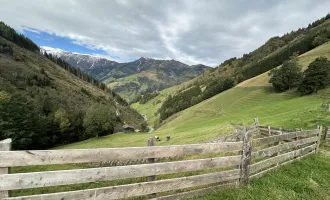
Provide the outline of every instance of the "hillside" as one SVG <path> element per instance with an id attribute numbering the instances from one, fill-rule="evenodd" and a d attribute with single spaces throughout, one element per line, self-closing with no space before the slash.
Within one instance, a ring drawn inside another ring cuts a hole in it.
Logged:
<path id="1" fill-rule="evenodd" d="M 132 101 L 138 94 L 142 94 L 154 91 L 159 91 L 172 86 L 180 84 L 194 78 L 210 68 L 204 65 L 196 65 L 190 66 L 174 60 L 157 60 L 143 57 L 135 61 L 124 63 L 119 63 L 102 58 L 89 55 L 67 52 L 60 49 L 56 49 L 48 47 L 42 47 L 42 51 L 60 58 L 74 67 L 79 68 L 83 71 L 86 72 L 98 80 L 103 82 L 112 88 L 116 92 L 123 96 L 127 100 Z"/>
<path id="2" fill-rule="evenodd" d="M 239 83 L 245 80 L 255 77 L 281 65 L 284 61 L 289 59 L 293 55 L 301 55 L 318 47 L 330 39 L 330 15 L 327 16 L 314 22 L 307 27 L 296 30 L 279 37 L 270 38 L 266 43 L 252 52 L 245 54 L 240 58 L 231 58 L 225 61 L 218 67 L 207 71 L 194 79 L 184 86 L 185 90 L 179 90 L 172 93 L 171 98 L 162 101 L 162 104 L 157 106 L 161 109 L 158 110 L 160 121 L 168 121 L 167 118 L 175 117 L 175 113 L 176 113 L 203 101 L 234 86 L 231 79 L 234 79 L 234 82 Z M 191 90 L 188 95 L 183 93 L 188 90 Z M 133 106 L 138 109 L 141 106 Z"/>
<path id="3" fill-rule="evenodd" d="M 294 90 L 283 93 L 275 93 L 272 89 L 268 82 L 266 73 L 243 82 L 235 87 L 181 112 L 175 115 L 172 120 L 162 126 L 152 133 L 142 133 L 130 134 L 120 133 L 102 138 L 95 138 L 84 141 L 63 146 L 58 148 L 88 148 L 140 146 L 145 146 L 148 138 L 156 135 L 164 140 L 157 142 L 157 145 L 183 144 L 192 143 L 200 143 L 215 138 L 220 135 L 227 134 L 233 129 L 232 123 L 242 123 L 246 125 L 253 124 L 253 117 L 258 117 L 261 124 L 275 126 L 275 127 L 312 129 L 318 125 L 329 126 L 330 122 L 329 113 L 326 108 L 320 107 L 324 101 L 330 103 L 330 88 L 319 91 L 318 94 L 299 97 Z M 299 63 L 306 66 L 318 56 L 325 56 L 330 57 L 330 42 L 299 56 Z M 178 90 L 178 86 L 162 91 L 166 95 Z M 171 135 L 171 140 L 167 142 L 164 138 L 168 135 Z M 143 110 L 148 111 L 147 104 L 144 104 Z M 155 98 L 164 98 L 160 95 Z M 150 105 L 150 109 L 156 109 Z M 133 106 L 139 106 L 135 104 Z"/>
<path id="4" fill-rule="evenodd" d="M 114 132 L 121 130 L 121 126 L 125 123 L 132 125 L 140 129 L 144 119 L 133 109 L 124 104 L 116 104 L 112 93 L 107 93 L 99 88 L 77 77 L 65 70 L 37 52 L 33 52 L 22 48 L 11 42 L 0 37 L 0 131 L 0 140 L 7 138 L 11 138 L 14 140 L 13 149 L 31 149 L 48 148 L 55 145 L 82 140 L 95 136 L 88 134 L 84 127 L 86 111 L 93 106 L 105 108 L 107 112 L 112 113 L 108 120 Z"/>
<path id="5" fill-rule="evenodd" d="M 325 108 L 321 108 L 323 101 L 330 103 L 330 88 L 322 90 L 317 94 L 299 97 L 294 90 L 282 93 L 275 93 L 268 82 L 268 75 L 265 73 L 261 75 L 243 82 L 233 88 L 172 116 L 163 126 L 151 133 L 142 133 L 131 135 L 121 133 L 101 139 L 93 139 L 86 141 L 65 146 L 65 148 L 80 148 L 130 146 L 144 146 L 147 138 L 156 135 L 164 139 L 169 134 L 174 138 L 167 142 L 164 140 L 157 143 L 157 145 L 196 143 L 202 142 L 230 132 L 233 128 L 231 123 L 242 123 L 248 125 L 253 123 L 253 118 L 258 117 L 261 124 L 287 128 L 295 128 L 300 127 L 304 129 L 309 129 L 314 128 L 318 125 L 329 126 L 330 122 L 329 114 Z M 159 100 L 160 102 L 167 95 L 172 93 L 179 89 L 179 85 L 161 92 L 162 95 L 160 95 L 145 104 L 133 104 L 132 106 L 148 117 L 148 123 L 152 124 L 156 119 L 153 114 L 160 105 L 154 103 Z M 299 63 L 305 67 L 317 57 L 324 56 L 330 57 L 330 43 L 327 43 L 304 54 L 299 57 Z"/>

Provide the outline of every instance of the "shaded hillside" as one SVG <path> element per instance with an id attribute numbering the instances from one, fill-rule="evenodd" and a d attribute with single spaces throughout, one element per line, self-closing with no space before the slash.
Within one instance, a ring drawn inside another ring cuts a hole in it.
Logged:
<path id="1" fill-rule="evenodd" d="M 98 105 L 106 109 L 109 114 L 108 121 L 110 125 L 110 131 L 104 134 L 109 134 L 113 132 L 119 131 L 124 123 L 128 123 L 140 129 L 144 119 L 134 110 L 124 105 L 117 104 L 114 100 L 113 95 L 102 90 L 70 73 L 38 53 L 26 50 L 0 37 L 0 140 L 7 138 L 11 138 L 14 140 L 13 145 L 13 149 L 34 149 L 47 148 L 55 145 L 72 142 L 94 137 L 95 135 L 87 133 L 85 129 L 86 111 L 93 106 Z"/>
<path id="2" fill-rule="evenodd" d="M 103 82 L 111 87 L 115 91 L 131 102 L 138 94 L 143 94 L 164 89 L 184 82 L 192 79 L 201 74 L 206 70 L 210 68 L 204 65 L 196 65 L 190 66 L 174 60 L 158 60 L 146 58 L 142 58 L 128 63 L 119 63 L 102 58 L 87 55 L 72 53 L 61 50 L 48 47 L 42 47 L 42 50 L 55 56 L 58 57 L 67 62 L 72 66 L 78 68 L 92 76 L 98 80 Z"/>

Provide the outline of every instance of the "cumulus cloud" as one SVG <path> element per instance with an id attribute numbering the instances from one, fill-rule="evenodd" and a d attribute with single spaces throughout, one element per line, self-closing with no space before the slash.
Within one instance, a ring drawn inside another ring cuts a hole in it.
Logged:
<path id="1" fill-rule="evenodd" d="M 0 19 L 11 26 L 18 30 L 43 31 L 71 39 L 73 43 L 92 49 L 103 50 L 109 55 L 118 57 L 122 60 L 141 57 L 148 57 L 164 59 L 173 59 L 190 64 L 201 63 L 214 66 L 231 57 L 239 57 L 244 53 L 248 53 L 264 43 L 270 37 L 284 34 L 298 28 L 306 26 L 313 21 L 326 15 L 330 6 L 330 0 L 320 0 L 316 2 L 312 0 L 258 0 L 254 1 L 242 0 L 227 1 L 223 0 L 210 0 L 206 1 L 198 0 L 118 0 L 114 1 L 102 0 L 58 0 L 54 1 L 34 0 L 9 1 L 5 0 L 0 0 Z"/>

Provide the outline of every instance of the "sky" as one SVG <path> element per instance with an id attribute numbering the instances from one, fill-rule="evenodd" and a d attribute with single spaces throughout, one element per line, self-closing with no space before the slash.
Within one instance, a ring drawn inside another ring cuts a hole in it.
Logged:
<path id="1" fill-rule="evenodd" d="M 315 20 L 325 16 L 330 10 L 330 0 L 226 0 L 95 0 L 0 0 L 0 20 L 4 22 L 30 38 L 40 46 L 48 46 L 68 51 L 101 56 L 119 62 L 126 62 L 143 57 L 159 59 L 173 59 L 188 64 L 203 64 L 211 66 L 215 66 L 232 57 L 240 57 L 245 53 L 249 53 L 267 41 L 270 37 L 279 36 L 307 25 Z"/>

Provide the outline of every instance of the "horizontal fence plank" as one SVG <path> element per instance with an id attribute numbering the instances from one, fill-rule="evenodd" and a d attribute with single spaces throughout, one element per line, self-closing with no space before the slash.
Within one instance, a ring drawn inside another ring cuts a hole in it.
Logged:
<path id="1" fill-rule="evenodd" d="M 116 186 L 102 188 L 90 189 L 74 191 L 57 193 L 45 194 L 29 196 L 15 197 L 5 198 L 2 200 L 83 200 L 108 200 L 126 198 L 145 195 L 153 193 L 165 192 L 168 191 L 193 187 L 234 180 L 239 179 L 240 169 L 234 170 L 219 172 L 187 177 L 147 182 Z"/>
<path id="2" fill-rule="evenodd" d="M 259 158 L 259 159 L 271 156 L 278 152 L 283 151 L 289 150 L 297 146 L 301 146 L 307 144 L 312 143 L 318 140 L 318 137 L 310 137 L 312 138 L 307 138 L 287 143 L 282 144 L 264 149 L 253 152 L 252 153 L 252 158 Z"/>
<path id="3" fill-rule="evenodd" d="M 0 190 L 13 190 L 22 189 L 43 187 L 84 183 L 105 181 L 139 177 L 154 175 L 158 175 L 191 171 L 215 168 L 235 166 L 239 164 L 241 160 L 241 156 L 230 156 L 226 157 L 221 157 L 204 159 L 159 163 L 151 164 L 133 165 L 113 167 L 94 168 L 86 169 L 67 170 L 59 171 L 51 171 L 27 173 L 7 174 L 0 175 Z"/>
<path id="4" fill-rule="evenodd" d="M 318 134 L 318 130 L 313 130 L 311 131 L 300 131 L 289 133 L 273 136 L 262 138 L 260 138 L 253 140 L 253 145 L 255 146 L 269 144 L 286 140 L 291 140 L 292 138 L 301 137 L 310 137 Z"/>
<path id="5" fill-rule="evenodd" d="M 140 147 L 118 148 L 89 149 L 47 150 L 23 151 L 0 151 L 0 167 L 7 167 L 24 166 L 39 165 L 62 164 L 85 163 L 102 162 L 106 161 L 140 159 L 155 158 L 172 157 L 189 155 L 215 153 L 237 151 L 241 150 L 242 146 L 242 142 L 223 142 L 219 143 L 196 144 L 184 145 L 159 146 L 147 147 Z"/>
<path id="6" fill-rule="evenodd" d="M 196 190 L 189 191 L 171 195 L 154 198 L 151 200 L 174 200 L 187 198 L 191 198 L 201 196 L 203 195 L 212 193 L 217 192 L 224 189 L 232 188 L 236 187 L 236 183 L 234 182 L 230 182 L 230 183 L 214 186 L 209 187 Z"/>
<path id="7" fill-rule="evenodd" d="M 283 129 L 275 127 L 270 127 L 271 130 L 273 130 L 285 132 L 294 132 L 298 130 L 289 129 L 285 129 L 281 128 Z M 268 126 L 259 126 L 260 129 L 263 129 L 268 130 Z"/>
<path id="8" fill-rule="evenodd" d="M 260 129 L 260 133 L 264 135 L 269 135 L 269 131 L 264 129 Z M 279 131 L 270 130 L 272 131 L 270 132 L 272 136 L 273 135 L 277 135 L 281 132 Z"/>
<path id="9" fill-rule="evenodd" d="M 306 154 L 292 160 L 290 160 L 275 166 L 268 169 L 262 171 L 251 176 L 250 177 L 251 179 L 263 177 L 262 176 L 269 172 L 278 168 L 287 164 L 289 164 L 295 161 L 305 157 L 307 156 L 315 153 L 315 150 L 312 151 Z"/>
<path id="10" fill-rule="evenodd" d="M 311 145 L 301 149 L 293 151 L 274 157 L 258 162 L 250 166 L 250 173 L 252 174 L 258 172 L 278 163 L 279 163 L 295 158 L 296 156 L 300 156 L 310 152 L 310 151 L 315 150 L 316 146 L 316 144 L 312 144 L 314 145 Z"/>

